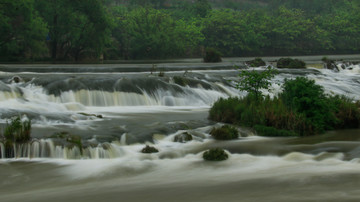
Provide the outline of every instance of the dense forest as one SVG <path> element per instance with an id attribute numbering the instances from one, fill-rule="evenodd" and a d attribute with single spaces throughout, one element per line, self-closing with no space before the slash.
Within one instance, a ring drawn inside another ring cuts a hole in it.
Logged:
<path id="1" fill-rule="evenodd" d="M 124 59 L 148 59 L 194 57 L 202 57 L 205 48 L 211 47 L 221 52 L 223 56 L 303 55 L 314 54 L 334 54 L 359 53 L 360 45 L 360 0 L 319 0 L 313 1 L 301 0 L 174 0 L 33 0 L 0 0 L 0 61 L 82 61 L 86 60 L 95 61 L 101 59 L 113 60 Z"/>

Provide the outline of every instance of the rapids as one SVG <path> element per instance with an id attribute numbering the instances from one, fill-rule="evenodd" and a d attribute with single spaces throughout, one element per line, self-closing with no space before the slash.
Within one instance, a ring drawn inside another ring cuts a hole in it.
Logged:
<path id="1" fill-rule="evenodd" d="M 234 64 L 244 68 L 243 62 L 235 60 L 217 64 L 186 63 L 158 64 L 155 70 L 151 64 L 89 65 L 0 65 L 0 124 L 2 129 L 11 117 L 19 115 L 32 121 L 32 139 L 30 143 L 14 145 L 14 158 L 5 158 L 5 144 L 0 140 L 0 201 L 186 201 L 356 201 L 360 200 L 360 130 L 329 131 L 325 135 L 303 138 L 270 138 L 258 137 L 250 129 L 240 128 L 241 137 L 234 141 L 214 141 L 209 134 L 212 127 L 223 125 L 207 119 L 209 107 L 219 98 L 246 95 L 234 88 L 238 72 Z M 337 72 L 316 67 L 310 59 L 306 70 L 293 70 L 283 69 L 273 80 L 270 96 L 280 93 L 283 80 L 305 75 L 323 86 L 327 93 L 344 95 L 360 100 L 360 65 L 351 65 Z M 231 155 L 227 161 L 215 163 L 202 161 L 202 153 L 208 148 L 223 147 Z M 186 143 L 173 142 L 174 136 L 188 131 L 194 139 Z M 159 148 L 159 153 L 145 154 L 138 152 L 147 144 Z M 81 138 L 82 150 L 68 142 L 72 134 Z M 159 72 L 164 72 L 164 76 L 159 76 Z"/>

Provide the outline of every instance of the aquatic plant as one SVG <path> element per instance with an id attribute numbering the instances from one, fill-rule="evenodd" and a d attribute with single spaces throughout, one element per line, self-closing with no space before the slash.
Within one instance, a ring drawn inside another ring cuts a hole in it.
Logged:
<path id="1" fill-rule="evenodd" d="M 214 148 L 216 149 L 211 149 L 207 151 L 206 150 L 203 154 L 203 159 L 209 161 L 222 161 L 228 159 L 229 156 L 228 155 L 223 149 L 219 148 Z"/>
<path id="2" fill-rule="evenodd" d="M 238 132 L 238 131 L 235 127 L 228 125 L 223 125 L 222 127 L 218 128 L 213 128 L 210 133 L 212 137 L 213 137 L 217 140 L 228 140 L 237 139 L 239 135 Z"/>
<path id="3" fill-rule="evenodd" d="M 306 66 L 305 67 L 305 62 L 298 59 L 286 58 L 280 58 L 277 62 L 277 67 L 280 68 L 305 68 Z"/>
<path id="4" fill-rule="evenodd" d="M 22 121 L 19 115 L 18 117 L 14 117 L 12 118 L 10 124 L 8 121 L 6 124 L 4 131 L 4 136 L 7 141 L 10 141 L 18 143 L 23 143 L 31 140 L 31 120 L 26 120 Z"/>

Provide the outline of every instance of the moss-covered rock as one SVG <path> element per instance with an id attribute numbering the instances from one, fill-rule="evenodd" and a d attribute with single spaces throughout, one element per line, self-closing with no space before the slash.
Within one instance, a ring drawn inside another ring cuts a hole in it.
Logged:
<path id="1" fill-rule="evenodd" d="M 188 132 L 184 132 L 180 134 L 179 134 L 174 137 L 174 142 L 178 142 L 183 143 L 193 140 L 192 134 L 191 136 Z"/>
<path id="2" fill-rule="evenodd" d="M 207 48 L 205 53 L 204 62 L 211 63 L 220 62 L 222 61 L 221 57 L 221 53 L 213 48 Z"/>
<path id="3" fill-rule="evenodd" d="M 210 133 L 212 137 L 213 137 L 217 140 L 228 140 L 237 139 L 239 135 L 238 132 L 238 130 L 234 127 L 229 125 L 225 125 L 220 128 L 213 128 Z"/>
<path id="4" fill-rule="evenodd" d="M 186 79 L 183 77 L 178 76 L 174 76 L 173 79 L 175 83 L 181 86 L 185 86 L 189 84 L 188 83 L 187 79 Z"/>
<path id="5" fill-rule="evenodd" d="M 229 156 L 228 155 L 223 149 L 219 148 L 214 148 L 216 149 L 211 149 L 207 151 L 206 150 L 203 154 L 203 159 L 209 161 L 222 161 L 228 159 Z"/>
<path id="6" fill-rule="evenodd" d="M 154 147 L 147 145 L 146 144 L 146 148 L 145 146 L 141 151 L 143 153 L 156 153 L 160 151 Z"/>
<path id="7" fill-rule="evenodd" d="M 260 58 L 256 58 L 253 60 L 248 61 L 245 63 L 251 67 L 257 67 L 264 66 L 266 65 L 265 61 L 264 61 Z"/>
<path id="8" fill-rule="evenodd" d="M 280 58 L 277 62 L 277 67 L 280 68 L 305 68 L 306 66 L 305 62 L 297 59 L 287 58 Z"/>

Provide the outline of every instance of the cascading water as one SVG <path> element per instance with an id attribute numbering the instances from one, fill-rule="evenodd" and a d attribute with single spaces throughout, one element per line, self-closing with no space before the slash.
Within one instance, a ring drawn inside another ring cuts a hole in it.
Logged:
<path id="1" fill-rule="evenodd" d="M 209 134 L 213 127 L 220 127 L 222 123 L 215 123 L 207 119 L 210 106 L 220 97 L 239 96 L 246 95 L 234 88 L 238 73 L 235 68 L 217 66 L 209 70 L 205 64 L 196 64 L 196 70 L 182 65 L 171 64 L 175 71 L 166 71 L 164 77 L 152 74 L 142 67 L 131 69 L 121 72 L 123 68 L 105 65 L 101 67 L 40 65 L 0 67 L 0 136 L 3 136 L 3 129 L 10 118 L 18 115 L 28 117 L 32 123 L 32 141 L 25 143 L 7 144 L 5 139 L 0 140 L 0 201 L 72 201 L 76 200 L 89 201 L 119 201 L 150 201 L 296 201 L 309 199 L 317 201 L 357 201 L 360 197 L 359 193 L 360 145 L 359 130 L 331 131 L 321 136 L 302 138 L 267 138 L 255 136 L 250 129 L 240 128 L 241 137 L 233 141 L 215 141 Z M 307 76 L 323 86 L 327 93 L 345 95 L 360 100 L 360 78 L 358 65 L 347 65 L 345 69 L 336 72 L 332 70 L 311 68 L 298 70 L 279 69 L 280 74 L 273 79 L 272 92 L 267 92 L 272 96 L 280 91 L 285 78 L 293 78 L 299 76 Z M 204 162 L 201 157 L 205 149 L 223 147 L 231 157 L 225 162 Z M 176 142 L 175 137 L 184 133 L 191 134 L 193 139 L 187 143 Z M 158 148 L 159 153 L 145 154 L 140 152 L 146 144 Z"/>

